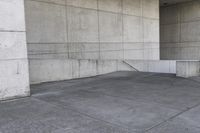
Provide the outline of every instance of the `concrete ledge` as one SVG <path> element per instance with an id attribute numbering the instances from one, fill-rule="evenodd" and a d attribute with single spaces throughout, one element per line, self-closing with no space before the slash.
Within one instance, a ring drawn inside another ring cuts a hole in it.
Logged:
<path id="1" fill-rule="evenodd" d="M 200 61 L 194 60 L 188 61 L 190 60 L 186 61 L 188 60 L 183 60 L 181 61 L 177 61 L 176 66 L 176 75 L 180 77 L 183 77 L 188 78 L 186 77 L 200 76 Z"/>

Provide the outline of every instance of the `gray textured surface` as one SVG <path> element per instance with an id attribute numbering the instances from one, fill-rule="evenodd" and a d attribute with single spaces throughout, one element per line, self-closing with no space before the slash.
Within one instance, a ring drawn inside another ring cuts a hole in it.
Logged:
<path id="1" fill-rule="evenodd" d="M 194 1 L 163 7 L 161 7 L 160 13 L 161 18 L 160 20 L 161 24 L 160 28 L 161 34 L 160 42 L 161 52 L 160 50 L 161 55 L 161 59 L 174 60 L 199 60 L 200 58 L 200 37 L 199 39 L 200 31 L 200 25 L 199 21 L 200 15 L 200 1 L 198 0 L 192 0 Z"/>
<path id="2" fill-rule="evenodd" d="M 160 0 L 160 5 L 163 6 L 165 2 L 166 3 L 169 5 L 172 4 L 180 3 L 193 1 L 191 0 Z"/>
<path id="3" fill-rule="evenodd" d="M 111 72 L 119 70 L 123 66 L 124 70 L 129 70 L 127 65 L 122 63 L 125 59 L 148 60 L 159 60 L 159 0 L 25 0 L 25 8 L 27 35 L 28 55 L 30 66 L 30 79 L 31 83 L 38 83 L 48 81 L 56 81 L 69 79 L 73 79 L 79 77 L 92 76 L 102 74 L 102 71 L 96 70 L 99 68 L 106 68 L 103 73 L 108 70 Z M 121 63 L 116 63 L 118 59 Z M 98 62 L 100 62 L 100 67 L 98 63 Z"/>
<path id="4" fill-rule="evenodd" d="M 118 72 L 90 78 L 88 78 L 57 82 L 45 83 L 31 86 L 33 97 L 14 101 L 0 103 L 0 133 L 82 133 L 163 133 L 199 133 L 200 129 L 199 125 L 200 121 L 200 82 L 199 78 L 190 79 L 178 78 L 171 74 L 142 73 L 132 72 Z"/>
<path id="5" fill-rule="evenodd" d="M 134 59 L 159 60 L 159 0 L 66 0 L 64 4 L 64 0 L 25 0 L 25 8 L 27 32 L 28 54 L 30 59 L 56 59 L 60 58 L 69 59 Z M 156 47 L 149 47 L 149 56 L 144 56 L 146 48 L 153 42 Z"/>
<path id="6" fill-rule="evenodd" d="M 0 101 L 2 100 L 15 98 L 17 97 L 21 97 L 28 96 L 30 91 L 29 82 L 28 62 L 27 55 L 26 33 L 25 25 L 24 4 L 24 0 L 0 0 L 0 19 L 1 17 L 0 26 Z"/>
<path id="7" fill-rule="evenodd" d="M 196 77 L 200 76 L 200 62 L 198 61 L 177 61 L 176 65 L 177 69 L 176 67 L 177 72 L 176 70 L 176 75 L 180 77 L 187 77 L 185 78 L 190 77 Z"/>

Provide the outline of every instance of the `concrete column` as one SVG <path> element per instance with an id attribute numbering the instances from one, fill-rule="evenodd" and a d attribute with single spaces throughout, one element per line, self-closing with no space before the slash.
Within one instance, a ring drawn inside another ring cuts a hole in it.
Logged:
<path id="1" fill-rule="evenodd" d="M 24 6 L 24 0 L 0 0 L 0 19 L 1 17 L 0 24 L 0 100 L 13 99 L 11 98 L 27 96 L 30 94 L 29 81 L 28 66 L 27 53 L 26 34 L 25 27 Z"/>

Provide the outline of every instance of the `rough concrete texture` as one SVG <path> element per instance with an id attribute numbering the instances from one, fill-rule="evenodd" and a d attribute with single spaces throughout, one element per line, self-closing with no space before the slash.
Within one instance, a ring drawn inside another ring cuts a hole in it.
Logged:
<path id="1" fill-rule="evenodd" d="M 192 79 L 178 78 L 173 74 L 137 73 L 139 72 L 118 72 L 96 77 L 58 82 L 45 83 L 31 86 L 33 97 L 14 101 L 0 103 L 0 131 L 3 133 L 42 133 L 46 132 L 57 133 L 199 133 L 200 131 L 199 125 L 200 121 L 200 81 L 198 78 Z"/>
<path id="2" fill-rule="evenodd" d="M 193 1 L 191 0 L 160 0 L 160 4 L 161 6 L 165 5 L 166 2 L 169 6 L 170 5 L 184 2 Z"/>
<path id="3" fill-rule="evenodd" d="M 128 65 L 121 61 L 125 59 L 148 60 L 159 60 L 159 0 L 75 0 L 25 0 L 25 9 L 27 33 L 28 51 L 30 66 L 30 77 L 31 83 L 37 83 L 41 82 L 62 80 L 96 75 L 119 70 L 134 70 Z M 119 69 L 121 65 L 123 69 Z"/>
<path id="4" fill-rule="evenodd" d="M 47 59 L 45 60 L 31 60 L 30 63 L 30 80 L 31 84 L 34 84 L 43 82 L 56 81 L 70 79 L 80 78 L 94 76 L 107 73 L 118 71 L 124 71 L 122 70 L 129 71 L 136 71 L 134 68 L 127 64 L 122 61 L 114 60 L 75 60 L 55 59 Z"/>
<path id="5" fill-rule="evenodd" d="M 0 3 L 0 18 L 2 18 L 0 22 L 0 30 L 3 31 L 1 30 L 12 31 L 25 31 L 25 27 L 24 14 L 24 0 L 12 0 L 4 1 L 6 0 L 1 0 Z"/>
<path id="6" fill-rule="evenodd" d="M 27 57 L 27 48 L 26 41 L 25 28 L 24 7 L 24 1 L 22 0 L 0 0 L 0 19 L 1 17 L 0 26 L 0 100 L 10 99 L 16 97 L 28 96 L 30 91 L 29 84 L 28 62 Z"/>
<path id="7" fill-rule="evenodd" d="M 200 62 L 198 61 L 177 61 L 176 66 L 177 67 L 176 70 L 177 70 L 176 75 L 182 77 L 189 77 L 200 76 Z"/>
<path id="8" fill-rule="evenodd" d="M 66 3 L 62 2 L 65 0 L 53 0 L 49 1 L 45 0 L 25 0 L 25 8 L 27 32 L 27 40 L 29 49 L 28 50 L 29 58 L 48 58 L 52 59 L 61 56 L 67 59 L 134 59 L 159 60 L 159 0 L 91 0 L 66 0 Z M 150 52 L 145 57 L 146 49 L 153 42 L 155 47 L 149 47 Z M 47 50 L 46 47 L 51 47 L 51 50 Z"/>
<path id="9" fill-rule="evenodd" d="M 192 0 L 194 1 L 163 7 L 161 7 L 161 37 L 161 52 L 160 50 L 161 55 L 161 59 L 176 60 L 199 60 L 200 58 L 200 24 L 199 20 L 200 16 L 200 9 L 199 11 L 200 1 L 198 0 Z"/>
<path id="10" fill-rule="evenodd" d="M 124 60 L 124 63 L 131 66 L 133 68 L 137 71 L 144 72 L 150 72 L 163 73 L 167 73 L 176 74 L 176 71 L 177 67 L 175 66 L 177 66 L 176 61 L 165 60 L 161 61 L 145 60 L 141 61 L 135 60 Z"/>
<path id="11" fill-rule="evenodd" d="M 144 61 L 132 60 L 123 60 L 125 61 L 119 60 L 77 60 L 53 59 L 39 60 L 35 59 L 37 60 L 31 60 L 30 63 L 30 70 L 29 70 L 31 74 L 30 76 L 30 80 L 31 84 L 35 84 L 43 82 L 56 81 L 70 79 L 80 78 L 94 76 L 108 73 L 118 71 L 133 71 L 148 72 L 165 73 L 169 73 L 176 74 L 176 61 L 166 61 L 168 60 L 163 61 L 143 60 Z M 184 72 L 183 68 L 181 72 Z M 192 75 L 188 75 L 189 78 Z"/>

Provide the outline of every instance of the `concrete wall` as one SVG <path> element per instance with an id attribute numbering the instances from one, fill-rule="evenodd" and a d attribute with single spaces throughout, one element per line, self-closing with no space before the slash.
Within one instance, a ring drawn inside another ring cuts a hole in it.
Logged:
<path id="1" fill-rule="evenodd" d="M 45 82 L 62 80 L 80 78 L 94 76 L 102 74 L 104 74 L 117 71 L 136 71 L 132 67 L 128 65 L 123 63 L 122 61 L 116 60 L 80 60 L 70 59 L 66 60 L 58 59 L 49 59 L 41 61 L 41 60 L 34 59 L 30 61 L 30 70 L 31 76 L 30 74 L 31 83 L 34 84 Z"/>
<path id="2" fill-rule="evenodd" d="M 124 62 L 128 64 L 133 67 L 136 71 L 145 72 L 150 72 L 161 73 L 165 73 L 176 74 L 176 67 L 177 69 L 176 61 L 168 60 L 162 60 L 158 61 L 154 60 L 125 60 Z"/>
<path id="3" fill-rule="evenodd" d="M 27 50 L 26 41 L 25 28 L 24 7 L 24 1 L 22 0 L 0 0 L 0 19 L 1 17 L 0 24 L 0 100 L 10 99 L 15 97 L 28 96 L 30 91 L 29 88 L 29 76 L 28 71 Z"/>
<path id="4" fill-rule="evenodd" d="M 30 73 L 33 73 L 30 75 L 31 83 L 34 84 L 58 80 L 70 79 L 86 77 L 94 76 L 102 74 L 104 74 L 117 71 L 133 71 L 150 72 L 163 73 L 167 73 L 176 74 L 176 61 L 164 60 L 166 61 L 148 60 L 96 60 L 78 60 L 72 59 L 67 60 L 49 59 L 41 61 L 36 59 L 35 59 L 30 62 Z M 184 72 L 183 68 L 181 72 Z"/>
<path id="5" fill-rule="evenodd" d="M 159 0 L 53 0 L 49 1 L 45 0 L 25 0 L 26 10 L 27 35 L 29 58 L 50 58 L 59 57 L 74 59 L 134 59 L 159 60 Z"/>
<path id="6" fill-rule="evenodd" d="M 182 3 L 165 7 L 161 7 L 161 55 L 161 59 L 178 60 L 200 60 L 200 2 L 199 0 L 195 0 L 191 2 Z"/>
<path id="7" fill-rule="evenodd" d="M 107 63 L 110 60 L 122 60 L 126 59 L 143 60 L 159 60 L 159 0 L 25 0 L 25 7 L 27 31 L 28 53 L 30 61 L 30 76 L 32 82 L 38 82 L 35 77 L 33 81 L 32 78 L 36 71 L 40 71 L 42 74 L 47 72 L 51 75 L 55 75 L 57 72 L 59 73 L 60 66 L 64 66 L 61 61 L 68 63 L 72 60 L 80 63 L 80 60 L 88 60 L 100 61 L 105 60 Z M 55 76 L 51 80 L 60 80 L 74 78 L 73 76 L 60 78 Z M 116 70 L 117 66 L 112 64 L 109 69 Z M 52 63 L 59 67 L 55 68 L 51 68 Z M 40 67 L 35 67 L 35 63 L 40 65 Z M 50 67 L 46 71 L 45 66 Z M 38 78 L 43 82 L 44 80 L 39 77 Z M 93 71 L 93 76 L 97 73 Z M 88 71 L 86 66 L 84 70 Z M 51 69 L 55 72 L 50 71 Z"/>

